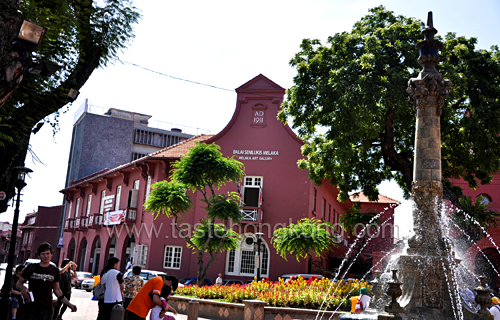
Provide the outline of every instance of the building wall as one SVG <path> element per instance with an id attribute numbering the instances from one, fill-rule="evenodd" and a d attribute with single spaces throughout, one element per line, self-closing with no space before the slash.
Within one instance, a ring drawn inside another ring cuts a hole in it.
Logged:
<path id="1" fill-rule="evenodd" d="M 235 112 L 230 122 L 220 133 L 205 142 L 219 145 L 224 156 L 229 157 L 233 156 L 244 164 L 246 177 L 262 177 L 262 214 L 258 222 L 246 222 L 232 227 L 242 235 L 251 236 L 260 231 L 265 234 L 263 239 L 269 251 L 269 278 L 275 280 L 283 274 L 296 272 L 308 273 L 310 268 L 306 259 L 299 262 L 289 256 L 287 261 L 277 254 L 271 243 L 272 233 L 278 228 L 284 227 L 303 218 L 315 218 L 338 222 L 338 216 L 352 205 L 349 201 L 342 204 L 337 201 L 338 189 L 326 182 L 321 186 L 314 186 L 307 176 L 307 171 L 298 169 L 297 161 L 302 158 L 300 150 L 302 143 L 290 129 L 277 120 L 276 116 L 285 90 L 263 76 L 258 76 L 237 89 L 238 94 Z M 79 216 L 86 211 L 86 200 L 88 195 L 92 194 L 91 213 L 99 212 L 102 190 L 106 190 L 106 196 L 116 195 L 111 205 L 115 206 L 117 185 L 122 187 L 119 209 L 126 209 L 128 192 L 133 188 L 134 180 L 140 180 L 136 222 L 103 228 L 64 232 L 64 247 L 61 253 L 61 259 L 82 252 L 82 241 L 84 237 L 91 246 L 91 255 L 93 255 L 97 236 L 101 241 L 101 253 L 97 269 L 88 258 L 81 269 L 101 272 L 109 255 L 113 235 L 117 240 L 114 254 L 121 259 L 122 271 L 125 264 L 125 252 L 130 234 L 134 233 L 135 245 L 148 245 L 147 269 L 160 270 L 179 277 L 196 276 L 197 272 L 196 257 L 172 228 L 172 219 L 161 215 L 155 220 L 153 215 L 142 209 L 146 195 L 148 180 L 154 182 L 167 179 L 172 160 L 156 160 L 152 158 L 143 163 L 129 164 L 98 176 L 91 182 L 85 182 L 66 189 L 67 199 L 73 202 L 72 212 L 65 215 L 70 218 L 75 217 L 75 203 L 78 197 L 82 197 Z M 206 216 L 200 193 L 192 193 L 193 209 L 183 217 L 186 223 L 194 224 Z M 165 246 L 182 247 L 180 268 L 164 268 Z M 223 253 L 218 255 L 206 276 L 213 281 L 219 272 L 226 274 L 229 253 Z M 241 186 L 229 184 L 222 188 L 219 192 L 234 191 L 244 192 Z M 248 276 L 228 275 L 224 277 L 246 280 L 252 279 L 254 275 Z M 314 190 L 316 190 L 316 207 L 314 208 Z M 204 256 L 204 263 L 208 263 L 208 255 Z M 323 216 L 323 198 L 325 205 L 325 213 Z"/>
<path id="2" fill-rule="evenodd" d="M 59 251 L 56 250 L 58 242 L 58 236 L 59 218 L 62 210 L 62 206 L 57 206 L 49 207 L 39 206 L 37 212 L 27 215 L 24 222 L 21 227 L 22 232 L 19 258 L 21 262 L 31 258 L 38 258 L 37 253 L 37 249 L 40 244 L 44 242 L 50 243 L 54 249 L 54 254 L 51 260 L 56 264 L 59 260 Z M 35 224 L 29 224 L 28 222 L 33 217 L 35 217 Z M 32 235 L 31 243 L 29 239 L 30 232 Z M 27 239 L 27 243 L 24 243 L 25 234 Z"/>
<path id="3" fill-rule="evenodd" d="M 129 161 L 132 147 L 133 133 L 133 121 L 87 113 L 83 117 L 74 127 L 73 144 L 73 149 L 71 153 L 70 162 L 71 167 L 70 171 L 69 180 L 76 180 L 96 172 L 105 168 L 113 168 Z"/>

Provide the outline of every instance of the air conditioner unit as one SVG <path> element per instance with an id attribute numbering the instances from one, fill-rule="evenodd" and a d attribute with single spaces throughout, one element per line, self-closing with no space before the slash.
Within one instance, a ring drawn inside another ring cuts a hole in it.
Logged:
<path id="1" fill-rule="evenodd" d="M 137 189 L 131 189 L 129 192 L 127 207 L 132 208 L 137 208 L 138 194 L 139 190 Z"/>

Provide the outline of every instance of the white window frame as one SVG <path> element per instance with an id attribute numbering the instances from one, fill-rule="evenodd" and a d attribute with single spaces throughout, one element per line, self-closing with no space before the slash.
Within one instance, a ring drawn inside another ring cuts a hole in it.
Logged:
<path id="1" fill-rule="evenodd" d="M 165 245 L 164 251 L 163 264 L 163 268 L 165 269 L 169 269 L 180 270 L 182 261 L 182 246 Z M 168 265 L 166 264 L 167 252 L 168 249 L 171 249 L 170 256 L 170 264 Z"/>
<path id="2" fill-rule="evenodd" d="M 90 216 L 90 212 L 92 199 L 92 194 L 89 194 L 88 196 L 87 205 L 86 216 L 88 217 Z"/>
<path id="3" fill-rule="evenodd" d="M 120 204 L 121 196 L 122 186 L 120 185 L 121 186 L 117 186 L 116 190 L 115 205 L 115 211 L 121 210 L 120 209 Z"/>
<path id="4" fill-rule="evenodd" d="M 72 201 L 69 201 L 68 213 L 67 218 L 68 219 L 72 218 L 71 217 L 72 211 Z"/>
<path id="5" fill-rule="evenodd" d="M 106 191 L 104 190 L 102 190 L 101 193 L 101 199 L 99 213 L 102 215 L 104 211 L 104 204 L 106 195 Z"/>
<path id="6" fill-rule="evenodd" d="M 245 190 L 247 187 L 252 188 L 259 188 L 259 199 L 257 200 L 259 209 L 262 205 L 262 201 L 263 183 L 263 176 L 245 176 L 243 180 L 243 184 L 241 190 L 241 202 L 243 206 L 248 206 L 248 205 L 244 203 L 245 194 Z"/>
<path id="7" fill-rule="evenodd" d="M 79 198 L 81 197 L 77 198 L 75 211 L 75 217 L 76 219 L 79 215 L 79 210 L 81 198 Z"/>
<path id="8" fill-rule="evenodd" d="M 135 180 L 133 184 L 133 189 L 135 189 L 139 190 L 140 184 L 140 180 Z"/>
<path id="9" fill-rule="evenodd" d="M 253 244 L 251 245 L 246 244 L 246 237 L 252 237 L 256 242 L 256 237 L 253 233 L 248 233 L 244 235 L 241 243 L 238 249 L 231 250 L 226 253 L 226 257 L 225 270 L 226 275 L 243 276 L 247 276 L 252 277 L 256 276 L 256 267 L 253 273 L 241 273 L 241 265 L 242 251 L 254 251 Z M 265 240 L 266 239 L 262 239 L 262 243 L 265 247 L 267 251 L 267 266 L 263 266 L 264 261 L 263 256 L 264 254 L 261 250 L 260 262 L 261 262 L 261 277 L 269 277 L 270 261 L 270 253 L 269 246 Z M 232 254 L 234 257 L 233 265 L 234 270 L 231 272 L 229 271 L 230 257 Z M 263 268 L 264 269 L 268 272 L 265 273 L 262 272 Z M 257 255 L 257 253 L 254 254 Z"/>
<path id="10" fill-rule="evenodd" d="M 147 182 L 146 191 L 145 200 L 147 201 L 149 199 L 151 188 L 152 179 L 151 176 L 148 175 Z"/>

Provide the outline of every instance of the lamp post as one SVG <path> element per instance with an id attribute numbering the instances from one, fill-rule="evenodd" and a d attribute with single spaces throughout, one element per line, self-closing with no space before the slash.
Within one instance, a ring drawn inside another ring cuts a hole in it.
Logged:
<path id="1" fill-rule="evenodd" d="M 10 314 L 10 309 L 9 304 L 10 298 L 10 294 L 12 279 L 12 275 L 15 253 L 17 236 L 19 213 L 20 200 L 21 190 L 26 186 L 25 179 L 26 174 L 33 171 L 31 169 L 24 167 L 13 167 L 17 172 L 17 177 L 14 185 L 17 190 L 16 206 L 15 207 L 12 227 L 10 241 L 7 264 L 7 267 L 5 273 L 5 277 L 4 284 L 1 291 L 1 305 L 0 312 L 3 314 Z"/>
<path id="2" fill-rule="evenodd" d="M 264 235 L 264 233 L 259 232 L 255 234 L 257 238 L 255 245 L 254 243 L 254 248 L 257 253 L 255 262 L 255 266 L 257 269 L 257 281 L 260 281 L 261 276 L 260 272 L 260 268 L 261 264 L 260 257 L 261 250 L 263 250 L 262 239 L 262 238 Z"/>

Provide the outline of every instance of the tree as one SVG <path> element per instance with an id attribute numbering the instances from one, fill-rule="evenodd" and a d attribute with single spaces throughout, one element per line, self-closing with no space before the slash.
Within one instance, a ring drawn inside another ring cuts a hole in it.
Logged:
<path id="1" fill-rule="evenodd" d="M 292 223 L 287 227 L 277 229 L 274 233 L 271 241 L 278 254 L 286 260 L 289 253 L 299 261 L 306 258 L 319 270 L 332 274 L 334 273 L 313 260 L 316 258 L 323 259 L 323 255 L 329 253 L 333 248 L 337 247 L 338 239 L 333 233 L 334 226 L 330 222 L 326 222 L 313 218 L 305 218 L 300 220 L 295 224 Z"/>
<path id="2" fill-rule="evenodd" d="M 171 176 L 171 181 L 161 181 L 153 184 L 151 195 L 144 205 L 147 210 L 158 216 L 161 214 L 174 219 L 174 225 L 180 237 L 184 238 L 189 248 L 191 248 L 197 256 L 197 283 L 201 285 L 211 265 L 219 253 L 237 248 L 240 244 L 240 237 L 235 231 L 229 228 L 229 221 L 239 221 L 243 218 L 240 208 L 240 196 L 235 192 L 219 193 L 215 192 L 229 182 L 240 183 L 244 175 L 243 164 L 233 158 L 224 158 L 220 151 L 220 147 L 214 144 L 200 143 L 189 150 L 185 157 L 174 163 Z M 192 208 L 193 204 L 188 194 L 188 190 L 201 193 L 207 216 L 194 225 L 185 224 L 182 228 L 179 223 L 185 214 Z M 209 259 L 205 266 L 204 257 L 205 252 L 209 254 Z M 191 235 L 190 230 L 194 230 Z"/>
<path id="3" fill-rule="evenodd" d="M 319 40 L 303 39 L 300 51 L 290 60 L 290 65 L 297 69 L 294 84 L 288 91 L 278 118 L 285 123 L 288 116 L 292 119 L 292 125 L 305 142 L 302 151 L 305 159 L 299 161 L 299 168 L 308 169 L 310 178 L 319 185 L 324 178 L 339 187 L 339 200 L 346 201 L 350 192 L 361 189 L 373 202 L 378 196 L 377 184 L 385 180 L 394 179 L 409 198 L 412 184 L 415 129 L 415 118 L 405 90 L 409 79 L 416 76 L 421 68 L 417 63 L 418 53 L 414 46 L 422 39 L 423 22 L 415 19 L 398 16 L 381 6 L 369 10 L 369 14 L 356 23 L 351 32 L 338 33 L 328 38 L 327 45 L 322 45 Z M 498 46 L 493 46 L 489 51 L 476 49 L 476 38 L 457 37 L 453 32 L 444 36 L 439 68 L 445 78 L 453 82 L 450 94 L 445 103 L 441 117 L 442 153 L 442 168 L 446 198 L 459 206 L 460 189 L 452 186 L 447 179 L 463 177 L 471 188 L 476 188 L 478 181 L 484 185 L 492 180 L 491 174 L 500 170 L 500 56 Z"/>
<path id="4" fill-rule="evenodd" d="M 129 0 L 107 0 L 103 1 L 81 0 L 46 0 L 22 1 L 19 9 L 18 0 L 3 0 L 0 5 L 0 190 L 7 192 L 7 199 L 0 202 L 0 213 L 6 210 L 8 201 L 14 194 L 12 167 L 23 165 L 29 146 L 30 135 L 37 132 L 44 123 L 49 123 L 57 130 L 57 119 L 61 109 L 76 98 L 77 93 L 89 78 L 94 70 L 116 60 L 119 52 L 126 47 L 129 40 L 133 38 L 133 26 L 141 16 Z M 18 27 L 24 19 L 46 27 L 47 31 L 42 43 L 34 53 L 13 44 Z M 43 62 L 52 62 L 63 67 L 51 77 L 36 76 L 29 73 L 33 66 L 34 61 Z"/>

